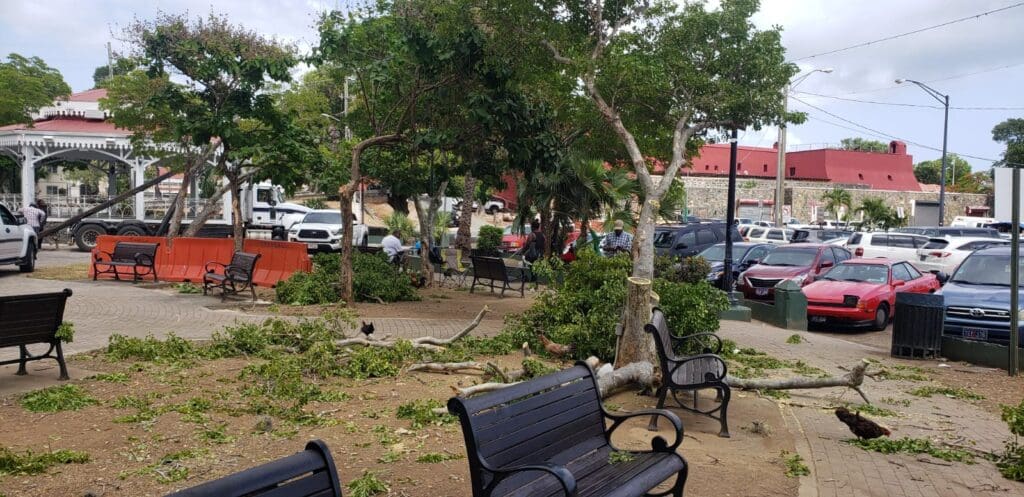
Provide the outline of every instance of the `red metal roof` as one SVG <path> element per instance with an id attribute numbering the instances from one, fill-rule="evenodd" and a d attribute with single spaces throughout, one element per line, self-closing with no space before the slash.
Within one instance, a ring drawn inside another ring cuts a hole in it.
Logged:
<path id="1" fill-rule="evenodd" d="M 102 88 L 98 88 L 72 94 L 67 98 L 68 101 L 79 102 L 97 102 L 98 100 L 107 96 L 107 90 Z"/>
<path id="2" fill-rule="evenodd" d="M 70 117 L 58 117 L 52 119 L 37 121 L 31 124 L 14 124 L 0 127 L 0 131 L 24 131 L 47 132 L 86 133 L 129 136 L 131 131 L 118 128 L 112 123 L 107 121 Z"/>

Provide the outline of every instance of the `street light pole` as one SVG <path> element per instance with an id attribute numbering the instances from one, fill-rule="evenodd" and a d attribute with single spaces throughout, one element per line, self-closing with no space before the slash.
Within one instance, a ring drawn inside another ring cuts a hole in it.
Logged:
<path id="1" fill-rule="evenodd" d="M 784 183 L 786 162 L 786 141 L 787 133 L 785 120 L 779 123 L 777 146 L 778 146 L 777 159 L 776 186 L 775 199 L 773 209 L 773 215 L 775 224 L 780 227 L 784 225 L 783 219 Z M 783 118 L 788 112 L 788 100 L 789 92 L 811 75 L 818 72 L 825 73 L 830 73 L 834 70 L 831 68 L 825 68 L 821 69 L 815 69 L 787 84 L 783 89 Z"/>
<path id="2" fill-rule="evenodd" d="M 900 78 L 895 80 L 898 85 L 907 82 L 915 84 L 938 101 L 944 105 L 944 112 L 943 140 L 940 179 L 939 206 L 939 216 L 938 225 L 943 227 L 945 218 L 945 199 L 947 159 L 948 125 L 949 101 L 949 96 L 942 93 L 921 82 L 913 80 Z M 954 185 L 955 183 L 955 169 L 954 171 Z"/>

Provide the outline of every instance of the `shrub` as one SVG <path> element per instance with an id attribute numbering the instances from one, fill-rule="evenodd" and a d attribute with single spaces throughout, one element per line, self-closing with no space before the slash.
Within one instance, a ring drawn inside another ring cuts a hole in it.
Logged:
<path id="1" fill-rule="evenodd" d="M 657 256 L 655 259 L 655 276 L 672 282 L 697 284 L 706 281 L 707 276 L 711 270 L 711 265 L 705 258 L 697 256 L 681 259 L 677 257 L 665 256 Z"/>
<path id="2" fill-rule="evenodd" d="M 698 283 L 678 283 L 656 278 L 653 285 L 653 289 L 660 297 L 659 305 L 665 314 L 674 334 L 681 336 L 702 332 L 713 332 L 719 330 L 719 313 L 728 308 L 728 299 L 725 293 L 702 280 Z"/>
<path id="3" fill-rule="evenodd" d="M 325 200 L 321 198 L 317 197 L 318 198 L 313 198 L 307 199 L 304 203 L 305 206 L 311 209 L 326 209 L 327 207 Z"/>
<path id="4" fill-rule="evenodd" d="M 497 255 L 500 247 L 503 234 L 503 229 L 496 226 L 484 225 L 480 227 L 477 242 L 477 250 L 480 254 L 489 255 Z"/>
<path id="5" fill-rule="evenodd" d="M 128 337 L 117 334 L 110 336 L 106 355 L 110 360 L 121 361 L 129 359 L 148 361 L 177 362 L 181 361 L 188 362 L 195 361 L 197 350 L 194 343 L 170 333 L 165 340 L 160 340 L 150 335 L 144 338 Z"/>
<path id="6" fill-rule="evenodd" d="M 1006 422 L 1013 437 L 1005 442 L 1005 452 L 997 459 L 996 464 L 1002 475 L 1006 478 L 1017 481 L 1024 481 L 1024 444 L 1020 444 L 1020 437 L 1024 437 L 1024 400 L 1017 406 L 1002 405 L 1002 420 Z"/>
<path id="7" fill-rule="evenodd" d="M 395 265 L 388 263 L 384 253 L 374 254 L 355 253 L 353 257 L 353 291 L 357 301 L 374 301 L 378 299 L 388 302 L 419 300 L 409 276 L 401 273 Z"/>
<path id="8" fill-rule="evenodd" d="M 308 305 L 334 303 L 340 301 L 340 295 L 338 285 L 338 276 L 340 268 L 340 257 L 335 254 L 317 254 L 313 259 L 314 269 L 312 273 L 296 272 L 287 280 L 279 282 L 275 290 L 278 302 L 293 305 Z"/>
<path id="9" fill-rule="evenodd" d="M 389 234 L 397 230 L 400 232 L 400 239 L 407 240 L 413 238 L 415 235 L 415 230 L 412 223 L 407 214 L 399 212 L 395 212 L 389 215 L 384 216 L 383 220 L 387 228 Z"/>

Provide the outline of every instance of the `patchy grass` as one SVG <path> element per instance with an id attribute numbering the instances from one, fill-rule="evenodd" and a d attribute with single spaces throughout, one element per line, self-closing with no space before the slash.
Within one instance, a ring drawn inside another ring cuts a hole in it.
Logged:
<path id="1" fill-rule="evenodd" d="M 85 378 L 99 381 L 113 383 L 126 383 L 130 379 L 130 375 L 128 373 L 120 372 L 113 373 L 101 373 Z"/>
<path id="2" fill-rule="evenodd" d="M 929 398 L 936 394 L 945 396 L 950 398 L 964 400 L 983 400 L 984 396 L 973 392 L 965 388 L 959 387 L 929 386 L 924 386 L 910 391 L 909 393 L 915 396 Z"/>
<path id="3" fill-rule="evenodd" d="M 190 283 L 184 282 L 173 285 L 179 294 L 198 294 L 202 292 L 202 289 L 199 287 Z"/>
<path id="4" fill-rule="evenodd" d="M 419 429 L 428 425 L 440 425 L 454 422 L 457 418 L 449 414 L 440 415 L 433 412 L 434 409 L 438 409 L 443 407 L 442 403 L 435 399 L 421 399 L 400 405 L 397 409 L 396 414 L 397 418 L 410 420 L 413 429 Z"/>
<path id="5" fill-rule="evenodd" d="M 629 462 L 633 461 L 636 457 L 634 455 L 628 452 L 622 451 L 613 451 L 609 453 L 608 461 L 609 459 L 609 464 L 615 464 Z"/>
<path id="6" fill-rule="evenodd" d="M 799 344 L 804 342 L 805 340 L 801 335 L 797 334 L 792 334 L 786 339 L 786 343 L 791 344 Z"/>
<path id="7" fill-rule="evenodd" d="M 757 393 L 762 396 L 771 398 L 779 400 L 788 399 L 791 397 L 789 393 L 783 390 L 757 390 Z"/>
<path id="8" fill-rule="evenodd" d="M 88 274 L 91 264 L 89 263 L 81 263 L 62 266 L 50 267 L 36 267 L 34 272 L 27 275 L 31 278 L 49 280 L 60 280 L 64 281 L 85 280 L 91 279 Z"/>
<path id="9" fill-rule="evenodd" d="M 32 412 L 53 412 L 77 410 L 100 403 L 97 399 L 93 398 L 83 389 L 77 385 L 62 385 L 42 389 L 27 393 L 21 397 L 20 402 L 23 408 Z"/>
<path id="10" fill-rule="evenodd" d="M 416 462 L 421 463 L 439 463 L 454 460 L 462 459 L 464 456 L 454 454 L 430 452 L 431 453 L 426 453 L 416 458 Z"/>
<path id="11" fill-rule="evenodd" d="M 187 449 L 177 452 L 166 454 L 157 462 L 134 471 L 123 471 L 119 474 L 119 478 L 123 480 L 133 475 L 154 475 L 157 482 L 164 484 L 171 483 L 183 480 L 189 476 L 189 468 L 185 465 L 183 461 L 196 458 L 207 454 L 209 450 L 203 449 Z"/>
<path id="12" fill-rule="evenodd" d="M 881 399 L 881 402 L 891 405 L 896 406 L 909 407 L 911 404 L 911 400 L 907 399 L 901 399 L 893 397 L 886 397 Z"/>
<path id="13" fill-rule="evenodd" d="M 389 489 L 385 482 L 378 477 L 376 472 L 365 471 L 361 476 L 353 480 L 346 485 L 349 490 L 352 497 L 370 497 L 387 493 Z"/>
<path id="14" fill-rule="evenodd" d="M 909 454 L 927 454 L 938 459 L 951 462 L 962 462 L 968 464 L 974 464 L 974 456 L 968 451 L 961 449 L 952 449 L 937 447 L 930 440 L 905 437 L 900 439 L 879 438 L 870 440 L 854 439 L 845 440 L 846 443 L 859 447 L 865 450 L 888 454 L 904 453 Z"/>
<path id="15" fill-rule="evenodd" d="M 913 366 L 895 365 L 887 365 L 881 367 L 880 371 L 874 374 L 877 379 L 892 380 L 899 380 L 917 382 L 930 381 L 931 379 L 922 368 Z"/>
<path id="16" fill-rule="evenodd" d="M 785 476 L 792 478 L 796 478 L 802 476 L 809 476 L 810 472 L 809 467 L 804 462 L 803 458 L 799 454 L 793 453 L 784 450 L 780 452 L 780 456 L 785 467 Z"/>
<path id="17" fill-rule="evenodd" d="M 0 447 L 0 476 L 11 475 L 32 475 L 46 472 L 51 467 L 64 464 L 81 464 L 90 461 L 88 453 L 68 450 L 64 450 L 35 454 L 29 451 L 22 453 L 16 453 L 5 447 Z"/>
<path id="18" fill-rule="evenodd" d="M 723 357 L 739 365 L 730 369 L 731 374 L 739 378 L 756 378 L 766 376 L 766 371 L 788 369 L 799 375 L 809 377 L 829 377 L 828 373 L 821 369 L 809 365 L 801 360 L 791 361 L 775 358 L 755 349 L 749 348 L 736 349 L 723 346 Z"/>
<path id="19" fill-rule="evenodd" d="M 854 405 L 848 405 L 847 408 L 851 411 L 873 416 L 886 417 L 896 417 L 899 415 L 894 411 L 871 404 L 858 404 Z"/>

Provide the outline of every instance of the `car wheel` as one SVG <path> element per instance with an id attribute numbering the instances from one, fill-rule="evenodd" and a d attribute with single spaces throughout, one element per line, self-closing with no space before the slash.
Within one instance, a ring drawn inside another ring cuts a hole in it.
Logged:
<path id="1" fill-rule="evenodd" d="M 29 273 L 34 272 L 36 257 L 35 240 L 30 238 L 30 244 L 26 250 L 26 256 L 23 262 L 19 267 L 20 271 L 23 273 Z"/>
<path id="2" fill-rule="evenodd" d="M 889 322 L 889 308 L 887 303 L 883 302 L 877 307 L 874 320 L 872 324 L 872 329 L 876 331 L 881 331 L 885 330 Z"/>

